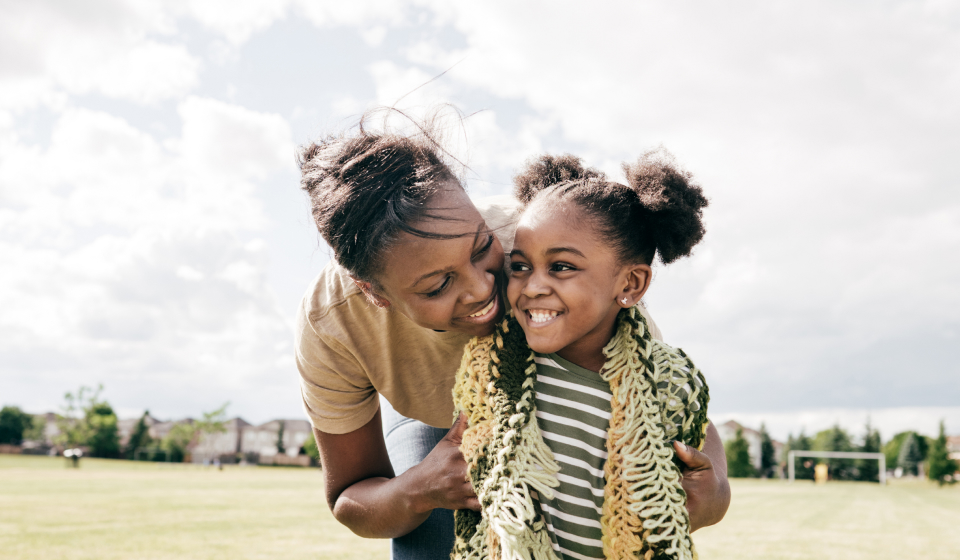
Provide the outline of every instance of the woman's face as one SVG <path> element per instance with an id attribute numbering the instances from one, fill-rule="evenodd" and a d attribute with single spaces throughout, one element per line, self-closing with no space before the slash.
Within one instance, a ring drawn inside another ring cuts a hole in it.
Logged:
<path id="1" fill-rule="evenodd" d="M 476 336 L 490 335 L 503 315 L 504 306 L 500 296 L 503 279 L 504 256 L 502 246 L 461 187 L 452 180 L 428 202 L 428 213 L 445 219 L 429 218 L 411 225 L 417 229 L 434 233 L 459 236 L 448 239 L 428 239 L 404 232 L 386 256 L 378 277 L 380 298 L 387 300 L 395 312 L 400 312 L 422 327 L 440 331 L 457 331 Z"/>

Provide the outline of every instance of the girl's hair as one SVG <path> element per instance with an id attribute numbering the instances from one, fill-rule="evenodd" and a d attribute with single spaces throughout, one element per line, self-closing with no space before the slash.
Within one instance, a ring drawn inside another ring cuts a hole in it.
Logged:
<path id="1" fill-rule="evenodd" d="M 584 168 L 580 159 L 569 154 L 560 156 L 543 155 L 531 161 L 514 179 L 516 196 L 525 206 L 535 200 L 548 197 L 575 202 L 594 220 L 602 237 L 614 247 L 623 262 L 651 264 L 657 254 L 665 265 L 688 255 L 705 233 L 701 210 L 709 204 L 700 186 L 693 182 L 692 174 L 680 168 L 671 154 L 662 148 L 644 153 L 635 164 L 623 164 L 628 185 L 608 181 L 603 172 L 590 168 Z"/>
<path id="2" fill-rule="evenodd" d="M 381 258 L 402 232 L 428 238 L 444 239 L 452 237 L 424 231 L 411 226 L 425 218 L 446 219 L 427 212 L 427 202 L 448 182 L 462 188 L 456 176 L 444 162 L 445 153 L 426 124 L 414 122 L 416 134 L 408 135 L 386 131 L 371 132 L 364 125 L 367 120 L 381 109 L 369 112 L 361 119 L 356 132 L 329 136 L 301 148 L 297 159 L 301 172 L 301 188 L 309 194 L 312 216 L 321 235 L 334 251 L 336 260 L 356 278 L 376 284 L 375 278 Z"/>

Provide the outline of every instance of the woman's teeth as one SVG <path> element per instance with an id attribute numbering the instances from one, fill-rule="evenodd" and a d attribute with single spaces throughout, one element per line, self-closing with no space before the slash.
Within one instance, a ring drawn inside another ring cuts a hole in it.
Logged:
<path id="1" fill-rule="evenodd" d="M 469 317 L 474 318 L 482 316 L 490 312 L 490 311 L 494 306 L 496 302 L 496 298 L 494 298 L 489 304 L 479 311 L 469 316 Z"/>
<path id="2" fill-rule="evenodd" d="M 546 322 L 554 318 L 558 315 L 558 311 L 538 310 L 528 310 L 527 312 L 531 318 L 531 322 L 536 323 L 541 323 Z"/>

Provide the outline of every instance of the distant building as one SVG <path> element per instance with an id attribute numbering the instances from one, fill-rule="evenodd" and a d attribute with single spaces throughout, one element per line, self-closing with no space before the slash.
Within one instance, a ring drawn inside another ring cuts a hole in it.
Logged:
<path id="1" fill-rule="evenodd" d="M 744 426 L 733 420 L 727 422 L 716 426 L 721 439 L 725 443 L 730 440 L 735 439 L 737 430 L 740 429 L 744 438 L 749 443 L 749 452 L 752 464 L 758 471 L 761 467 L 761 435 L 759 431 Z M 783 451 L 784 447 L 783 443 L 775 440 L 771 440 L 774 448 L 774 454 L 775 462 L 778 464 L 784 461 Z"/>
<path id="2" fill-rule="evenodd" d="M 953 436 L 947 436 L 947 447 L 950 459 L 960 460 L 960 435 Z"/>

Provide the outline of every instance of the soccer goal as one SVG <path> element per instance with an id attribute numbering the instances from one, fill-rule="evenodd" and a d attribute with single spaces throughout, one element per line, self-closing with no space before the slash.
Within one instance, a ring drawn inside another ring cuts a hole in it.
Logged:
<path id="1" fill-rule="evenodd" d="M 791 450 L 788 454 L 788 463 L 789 481 L 794 483 L 795 477 L 795 460 L 799 457 L 828 458 L 861 459 L 877 459 L 879 462 L 879 473 L 878 471 L 879 482 L 882 486 L 886 484 L 886 462 L 884 453 L 854 452 L 805 451 Z"/>

